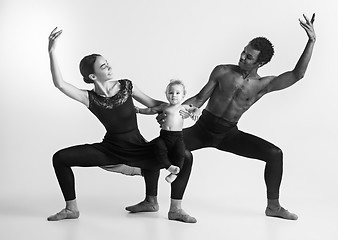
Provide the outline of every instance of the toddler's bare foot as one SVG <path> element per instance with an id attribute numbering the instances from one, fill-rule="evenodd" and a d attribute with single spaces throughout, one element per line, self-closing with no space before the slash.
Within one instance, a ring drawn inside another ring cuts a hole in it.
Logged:
<path id="1" fill-rule="evenodd" d="M 176 174 L 172 174 L 172 173 L 168 175 L 165 179 L 168 183 L 172 183 L 177 177 L 177 175 Z"/>
<path id="2" fill-rule="evenodd" d="M 178 210 L 172 212 L 168 212 L 168 219 L 171 220 L 179 221 L 187 223 L 196 223 L 197 221 L 196 219 L 188 214 L 182 209 L 178 209 Z"/>
<path id="3" fill-rule="evenodd" d="M 180 172 L 180 168 L 178 166 L 172 165 L 168 168 L 167 169 L 168 171 L 173 174 L 178 174 Z"/>
<path id="4" fill-rule="evenodd" d="M 291 213 L 287 210 L 282 207 L 277 208 L 273 208 L 267 207 L 265 211 L 266 216 L 275 217 L 277 217 L 290 220 L 297 220 L 298 218 L 297 214 Z"/>
<path id="5" fill-rule="evenodd" d="M 50 221 L 57 221 L 65 219 L 75 219 L 79 218 L 79 212 L 77 211 L 72 211 L 68 209 L 64 209 L 60 211 L 60 212 L 48 217 L 47 220 Z"/>

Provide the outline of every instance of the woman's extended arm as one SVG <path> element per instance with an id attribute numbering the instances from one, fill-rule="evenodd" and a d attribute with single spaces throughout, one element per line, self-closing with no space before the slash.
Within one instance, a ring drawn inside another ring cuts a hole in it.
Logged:
<path id="1" fill-rule="evenodd" d="M 56 87 L 62 92 L 69 97 L 82 103 L 88 107 L 89 105 L 88 92 L 85 90 L 78 89 L 78 88 L 64 81 L 58 64 L 55 52 L 55 48 L 56 42 L 58 38 L 61 34 L 63 30 L 57 31 L 56 27 L 51 33 L 49 37 L 48 51 L 50 60 L 50 66 L 53 82 L 55 86 Z"/>
<path id="2" fill-rule="evenodd" d="M 160 101 L 158 100 L 156 100 L 150 97 L 144 93 L 140 90 L 139 91 L 138 87 L 133 84 L 133 95 L 132 93 L 133 98 L 142 104 L 149 108 L 151 108 L 159 105 L 165 102 Z"/>

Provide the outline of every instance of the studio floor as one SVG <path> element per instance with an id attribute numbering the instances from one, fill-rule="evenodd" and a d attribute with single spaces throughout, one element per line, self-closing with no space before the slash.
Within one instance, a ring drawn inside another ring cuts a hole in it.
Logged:
<path id="1" fill-rule="evenodd" d="M 337 226 L 337 215 L 331 214 L 333 206 L 304 205 L 297 212 L 301 217 L 296 221 L 287 221 L 280 219 L 264 217 L 262 209 L 257 206 L 263 205 L 252 203 L 242 207 L 243 201 L 227 201 L 226 207 L 221 201 L 213 201 L 212 197 L 206 202 L 199 201 L 186 203 L 186 210 L 193 214 L 199 221 L 195 224 L 187 224 L 171 221 L 166 218 L 167 211 L 164 203 L 158 213 L 152 213 L 130 214 L 124 211 L 123 197 L 111 199 L 97 195 L 96 198 L 90 197 L 84 197 L 81 201 L 81 217 L 76 220 L 66 220 L 58 222 L 47 222 L 46 217 L 54 210 L 58 210 L 54 202 L 45 203 L 46 199 L 41 198 L 37 200 L 32 197 L 22 197 L 13 201 L 1 202 L 0 227 L 1 225 L 0 238 L 4 240 L 37 239 L 61 240 L 120 239 L 126 240 L 133 239 L 152 240 L 179 239 L 242 239 L 263 240 L 322 239 L 329 240 L 338 239 Z"/>
<path id="2" fill-rule="evenodd" d="M 49 187 L 45 182 L 41 187 L 23 190 L 19 193 L 4 194 L 0 198 L 0 239 L 5 240 L 35 239 L 62 240 L 117 239 L 129 240 L 133 239 L 150 240 L 182 239 L 277 240 L 291 240 L 295 239 L 318 240 L 338 240 L 336 198 L 324 194 L 330 191 L 321 187 L 317 192 L 311 190 L 318 187 L 310 184 L 306 178 L 297 178 L 292 176 L 292 171 L 286 174 L 282 190 L 285 194 L 281 199 L 282 205 L 289 210 L 298 214 L 299 219 L 295 221 L 266 217 L 264 211 L 266 202 L 264 193 L 265 187 L 261 174 L 263 170 L 263 165 L 256 162 L 231 160 L 225 165 L 230 168 L 215 171 L 211 165 L 205 167 L 202 162 L 195 162 L 194 170 L 185 195 L 183 208 L 199 221 L 195 224 L 188 224 L 167 220 L 167 213 L 169 202 L 168 196 L 170 189 L 164 178 L 166 173 L 162 171 L 159 186 L 159 196 L 160 210 L 156 213 L 150 213 L 130 214 L 124 210 L 125 206 L 131 205 L 143 199 L 143 179 L 139 177 L 127 177 L 117 174 L 113 174 L 96 168 L 75 170 L 77 185 L 78 203 L 81 214 L 80 218 L 76 220 L 66 220 L 58 222 L 48 222 L 45 218 L 63 208 L 63 201 L 56 182 L 51 181 Z M 239 172 L 233 169 L 242 169 L 244 177 L 236 177 Z M 216 159 L 215 163 L 222 163 Z"/>

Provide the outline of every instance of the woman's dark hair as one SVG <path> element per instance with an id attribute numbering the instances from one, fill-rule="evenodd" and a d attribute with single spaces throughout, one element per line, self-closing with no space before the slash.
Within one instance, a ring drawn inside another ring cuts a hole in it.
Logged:
<path id="1" fill-rule="evenodd" d="M 83 80 L 87 83 L 93 83 L 93 80 L 89 78 L 90 73 L 91 74 L 94 74 L 94 64 L 98 56 L 102 56 L 99 54 L 90 54 L 92 55 L 85 56 L 80 62 L 79 69 L 80 67 L 80 72 L 83 77 Z"/>
<path id="2" fill-rule="evenodd" d="M 274 48 L 272 44 L 267 38 L 263 37 L 257 37 L 253 39 L 252 39 L 249 44 L 256 50 L 260 51 L 257 61 L 258 62 L 265 64 L 269 62 L 274 54 Z"/>

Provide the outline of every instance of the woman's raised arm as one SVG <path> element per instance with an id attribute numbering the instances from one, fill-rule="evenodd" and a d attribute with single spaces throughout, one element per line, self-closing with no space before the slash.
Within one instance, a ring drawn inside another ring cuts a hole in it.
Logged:
<path id="1" fill-rule="evenodd" d="M 49 38 L 48 50 L 50 61 L 50 66 L 53 82 L 55 86 L 56 87 L 62 92 L 69 97 L 73 99 L 82 103 L 88 107 L 89 105 L 88 93 L 86 90 L 82 90 L 64 81 L 58 64 L 55 51 L 56 43 L 58 39 L 62 32 L 63 31 L 56 28 L 50 33 Z"/>

